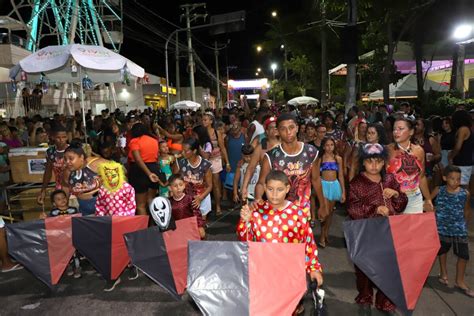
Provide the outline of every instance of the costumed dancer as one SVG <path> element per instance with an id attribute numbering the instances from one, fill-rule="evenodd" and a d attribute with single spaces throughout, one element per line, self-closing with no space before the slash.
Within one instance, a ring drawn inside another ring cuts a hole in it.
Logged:
<path id="1" fill-rule="evenodd" d="M 186 184 L 184 181 L 183 176 L 179 174 L 174 174 L 169 179 L 169 189 L 170 195 L 169 199 L 171 206 L 172 216 L 175 221 L 182 219 L 191 217 L 196 216 L 198 225 L 198 229 L 202 240 L 205 238 L 205 221 L 202 216 L 201 212 L 197 206 L 193 205 L 193 195 L 186 193 Z"/>
<path id="2" fill-rule="evenodd" d="M 465 272 L 467 263 L 469 259 L 469 242 L 467 226 L 470 216 L 470 194 L 466 189 L 461 187 L 462 170 L 456 166 L 450 165 L 445 168 L 443 178 L 446 183 L 446 186 L 436 187 L 432 193 L 432 199 L 436 198 L 436 218 L 441 247 L 439 251 L 440 274 L 438 280 L 442 284 L 448 286 L 447 255 L 452 245 L 454 254 L 458 257 L 456 268 L 456 278 L 454 288 L 467 296 L 473 298 L 474 296 L 474 290 L 470 289 L 465 281 Z"/>
<path id="3" fill-rule="evenodd" d="M 317 166 L 321 175 L 321 179 L 323 198 L 322 204 L 324 203 L 328 212 L 328 216 L 321 224 L 321 234 L 318 244 L 321 248 L 325 248 L 329 241 L 328 239 L 329 231 L 332 220 L 332 216 L 336 201 L 345 202 L 346 197 L 344 179 L 344 165 L 342 157 L 337 154 L 336 147 L 336 143 L 334 139 L 329 137 L 324 139 L 321 144 L 323 151 L 321 156 L 317 161 Z"/>
<path id="4" fill-rule="evenodd" d="M 268 201 L 264 201 L 256 204 L 256 211 L 252 212 L 247 204 L 242 207 L 240 216 L 240 220 L 237 227 L 237 232 L 238 238 L 242 241 L 273 242 L 288 243 L 306 243 L 306 272 L 310 275 L 311 279 L 316 281 L 320 287 L 323 283 L 322 268 L 318 258 L 318 252 L 307 216 L 303 216 L 304 212 L 301 207 L 293 202 L 286 200 L 286 196 L 290 190 L 290 186 L 288 178 L 283 171 L 273 170 L 266 175 L 264 189 Z M 302 303 L 297 308 L 296 313 L 299 314 L 304 310 Z"/>
<path id="5" fill-rule="evenodd" d="M 99 165 L 98 172 L 102 185 L 99 190 L 95 206 L 95 216 L 134 216 L 136 211 L 135 190 L 126 180 L 123 167 L 122 165 L 113 161 L 105 162 Z"/>
<path id="6" fill-rule="evenodd" d="M 350 182 L 347 211 L 351 219 L 355 220 L 383 216 L 389 216 L 394 215 L 403 211 L 408 201 L 407 196 L 401 192 L 400 187 L 393 174 L 389 173 L 385 174 L 385 164 L 387 157 L 387 151 L 382 145 L 375 143 L 362 146 L 359 153 L 359 167 L 360 173 Z M 355 300 L 365 314 L 370 314 L 370 309 L 373 303 L 373 291 L 376 287 L 364 273 L 355 265 L 356 282 L 357 288 L 359 293 Z M 376 309 L 386 312 L 393 312 L 396 307 L 387 297 L 387 296 L 378 289 L 375 300 Z"/>

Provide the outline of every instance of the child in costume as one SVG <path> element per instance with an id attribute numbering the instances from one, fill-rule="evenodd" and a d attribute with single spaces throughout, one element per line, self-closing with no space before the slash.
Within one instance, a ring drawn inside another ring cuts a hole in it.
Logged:
<path id="1" fill-rule="evenodd" d="M 361 146 L 359 154 L 360 173 L 350 182 L 349 187 L 348 204 L 347 211 L 351 219 L 355 220 L 383 216 L 390 216 L 402 212 L 409 201 L 405 193 L 401 192 L 400 187 L 393 174 L 385 173 L 385 165 L 387 157 L 387 151 L 382 145 L 375 143 Z M 375 286 L 365 274 L 356 266 L 355 267 L 357 289 L 359 293 L 355 300 L 361 307 L 365 314 L 370 314 L 370 309 L 373 303 L 373 293 Z M 384 293 L 378 289 L 375 300 L 375 307 L 383 312 L 393 312 L 396 306 L 386 297 Z"/>
<path id="2" fill-rule="evenodd" d="M 322 154 L 317 162 L 317 166 L 320 171 L 323 197 L 323 201 L 320 202 L 325 204 L 329 214 L 325 220 L 321 224 L 321 233 L 318 245 L 322 248 L 326 247 L 328 242 L 329 231 L 332 220 L 332 216 L 336 201 L 345 202 L 344 166 L 342 157 L 337 154 L 336 147 L 336 141 L 332 138 L 326 138 L 321 142 Z"/>
<path id="3" fill-rule="evenodd" d="M 311 278 L 317 280 L 320 286 L 322 283 L 322 268 L 318 258 L 318 252 L 310 225 L 302 210 L 295 204 L 285 199 L 290 189 L 288 178 L 282 171 L 272 170 L 267 176 L 265 180 L 265 192 L 268 199 L 261 204 L 257 204 L 257 210 L 252 213 L 248 205 L 244 205 L 241 210 L 240 219 L 237 229 L 238 238 L 242 241 L 277 242 L 288 243 L 306 243 L 306 272 L 310 274 Z M 296 227 L 300 228 L 295 231 Z"/>
<path id="4" fill-rule="evenodd" d="M 172 169 L 171 167 L 176 158 L 173 155 L 169 154 L 169 149 L 167 141 L 160 141 L 159 146 L 160 155 L 159 158 L 159 165 L 161 173 L 164 175 L 163 179 L 160 179 L 160 196 L 168 197 L 169 191 L 168 185 L 168 180 L 172 174 Z"/>
<path id="5" fill-rule="evenodd" d="M 173 220 L 178 220 L 186 218 L 195 216 L 197 217 L 198 227 L 200 233 L 201 239 L 205 239 L 205 221 L 202 216 L 202 214 L 198 207 L 193 207 L 193 196 L 185 192 L 186 185 L 182 176 L 178 174 L 174 174 L 169 179 L 169 185 L 170 195 L 169 199 L 171 206 Z"/>
<path id="6" fill-rule="evenodd" d="M 135 192 L 134 188 L 126 181 L 123 166 L 115 162 L 111 161 L 100 164 L 98 168 L 98 173 L 102 183 L 102 185 L 99 190 L 95 207 L 96 207 L 95 216 L 134 216 L 136 211 Z"/>
<path id="7" fill-rule="evenodd" d="M 49 217 L 64 216 L 71 215 L 79 213 L 77 208 L 69 206 L 69 199 L 65 191 L 59 189 L 52 192 L 50 197 L 54 208 L 49 212 Z M 74 254 L 69 266 L 67 270 L 67 275 L 72 276 L 76 279 L 81 277 L 81 270 L 79 258 L 77 251 Z M 46 217 L 44 213 L 42 217 Z"/>
<path id="8" fill-rule="evenodd" d="M 439 282 L 448 286 L 447 255 L 452 245 L 454 254 L 458 257 L 456 268 L 456 278 L 454 286 L 455 289 L 469 297 L 474 297 L 474 290 L 470 289 L 465 282 L 465 272 L 467 263 L 469 259 L 469 251 L 468 247 L 469 243 L 467 227 L 467 223 L 470 217 L 470 193 L 460 185 L 461 181 L 461 168 L 450 165 L 445 168 L 443 179 L 446 183 L 446 186 L 437 187 L 432 193 L 431 199 L 436 198 L 436 217 L 441 247 L 438 254 L 439 256 L 440 269 Z"/>

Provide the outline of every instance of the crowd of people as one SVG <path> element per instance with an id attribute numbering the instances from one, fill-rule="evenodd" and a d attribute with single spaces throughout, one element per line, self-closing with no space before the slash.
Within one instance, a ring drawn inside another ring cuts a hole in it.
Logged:
<path id="1" fill-rule="evenodd" d="M 197 216 L 201 237 L 206 238 L 206 223 L 210 214 L 221 216 L 228 200 L 242 205 L 240 220 L 236 225 L 239 239 L 264 242 L 305 243 L 307 271 L 312 279 L 322 285 L 324 267 L 319 263 L 318 248 L 331 247 L 330 233 L 333 213 L 338 205 L 346 209 L 350 219 L 358 219 L 435 211 L 441 243 L 439 283 L 448 284 L 446 254 L 452 245 L 458 259 L 455 286 L 467 296 L 474 297 L 474 293 L 465 282 L 464 275 L 469 258 L 467 228 L 470 211 L 469 203 L 472 186 L 474 135 L 471 113 L 461 105 L 448 117 L 434 116 L 427 118 L 417 114 L 409 103 L 403 103 L 395 111 L 383 105 L 351 108 L 348 114 L 334 108 L 271 106 L 264 99 L 252 110 L 244 98 L 239 106 L 203 112 L 151 110 L 124 112 L 103 110 L 101 115 L 85 114 L 85 125 L 80 112 L 70 117 L 57 114 L 51 119 L 38 116 L 12 119 L 0 123 L 0 181 L 4 186 L 9 182 L 8 149 L 24 146 L 48 146 L 46 168 L 38 203 L 43 204 L 46 198 L 46 190 L 53 174 L 56 180 L 52 200 L 56 209 L 43 216 L 56 216 L 78 212 L 84 215 L 107 216 L 147 215 L 150 202 L 158 195 L 170 198 L 175 217 Z M 355 266 L 358 294 L 356 302 L 365 308 L 373 304 L 373 283 Z M 376 308 L 386 312 L 394 312 L 395 306 L 380 290 L 375 299 Z M 1 250 L 2 270 L 9 271 L 17 267 L 7 256 L 2 227 Z"/>

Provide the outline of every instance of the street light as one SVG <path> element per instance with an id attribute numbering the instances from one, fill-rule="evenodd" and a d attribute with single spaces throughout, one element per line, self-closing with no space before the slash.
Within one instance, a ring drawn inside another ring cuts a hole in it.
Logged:
<path id="1" fill-rule="evenodd" d="M 257 72 L 261 72 L 261 68 L 259 68 L 261 67 L 257 68 Z"/>
<path id="2" fill-rule="evenodd" d="M 275 70 L 277 69 L 277 65 L 276 63 L 272 63 L 271 66 L 272 71 L 273 75 L 272 85 L 273 91 L 273 102 L 275 105 L 275 86 L 274 88 L 275 82 Z"/>
<path id="3" fill-rule="evenodd" d="M 258 45 L 257 47 L 257 51 L 258 53 L 262 51 L 262 46 Z"/>
<path id="4" fill-rule="evenodd" d="M 258 76 L 259 74 L 259 72 L 257 72 L 256 71 L 255 76 Z"/>
<path id="5" fill-rule="evenodd" d="M 473 41 L 471 37 L 473 34 L 473 30 L 472 25 L 466 24 L 461 24 L 455 28 L 452 37 L 458 41 L 457 43 L 457 60 L 453 60 L 453 64 L 451 82 L 451 87 L 449 88 L 454 88 L 461 92 L 463 100 L 465 97 L 464 83 L 465 59 L 465 45 Z"/>
<path id="6" fill-rule="evenodd" d="M 277 11 L 272 11 L 271 15 L 273 18 L 277 17 L 278 13 L 277 15 Z"/>
<path id="7" fill-rule="evenodd" d="M 280 49 L 284 50 L 285 49 L 285 45 L 283 44 L 281 44 Z"/>
<path id="8" fill-rule="evenodd" d="M 472 31 L 472 26 L 467 24 L 465 24 L 457 26 L 453 33 L 453 38 L 457 39 L 458 40 L 462 40 L 467 38 L 471 35 Z"/>

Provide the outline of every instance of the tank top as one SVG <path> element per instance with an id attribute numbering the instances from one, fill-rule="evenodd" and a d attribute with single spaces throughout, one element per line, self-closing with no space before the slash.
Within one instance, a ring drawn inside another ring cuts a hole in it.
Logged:
<path id="1" fill-rule="evenodd" d="M 90 163 L 98 159 L 98 158 L 89 162 L 86 167 L 82 168 L 82 169 L 71 172 L 69 179 L 69 184 L 71 188 L 71 193 L 76 196 L 93 191 L 100 188 L 101 183 L 98 174 L 89 168 Z"/>
<path id="2" fill-rule="evenodd" d="M 221 156 L 221 153 L 218 141 L 218 137 L 217 132 L 214 128 L 214 132 L 213 135 L 209 135 L 211 141 L 212 147 L 212 151 L 210 156 L 211 160 L 213 158 L 217 158 Z"/>
<path id="3" fill-rule="evenodd" d="M 263 140 L 262 139 L 262 135 L 264 135 L 265 131 L 263 125 L 259 122 L 256 120 L 255 120 L 249 125 L 253 125 L 252 124 L 255 126 L 255 130 L 250 140 L 250 144 L 256 137 L 259 137 L 259 141 Z"/>
<path id="4" fill-rule="evenodd" d="M 288 177 L 291 188 L 288 194 L 288 200 L 294 202 L 303 208 L 306 207 L 310 199 L 311 187 L 311 168 L 318 155 L 316 148 L 308 144 L 300 143 L 302 146 L 301 150 L 295 154 L 288 154 L 283 150 L 281 145 L 276 146 L 265 154 L 268 160 L 271 169 L 283 171 Z"/>
<path id="5" fill-rule="evenodd" d="M 245 138 L 242 132 L 238 138 L 236 138 L 230 135 L 228 135 L 227 140 L 227 148 L 229 159 L 229 163 L 231 167 L 231 172 L 235 172 L 238 163 L 242 156 L 242 151 L 241 153 L 242 148 L 245 144 Z"/>
<path id="6" fill-rule="evenodd" d="M 459 152 L 453 159 L 453 161 L 454 165 L 459 166 L 470 166 L 474 165 L 473 159 L 474 137 L 472 130 L 470 130 L 470 134 L 468 138 L 464 141 L 461 148 Z"/>
<path id="7" fill-rule="evenodd" d="M 388 167 L 387 165 L 386 171 L 394 175 L 396 180 L 400 185 L 400 190 L 405 193 L 413 192 L 419 189 L 419 178 L 422 167 L 421 163 L 416 156 L 402 150 L 397 150 L 395 156 L 389 160 Z"/>

